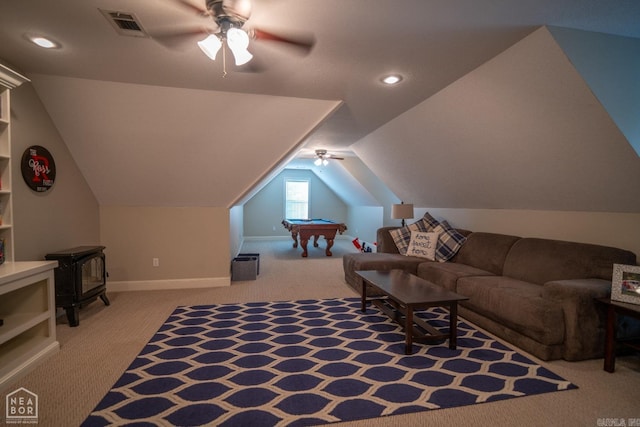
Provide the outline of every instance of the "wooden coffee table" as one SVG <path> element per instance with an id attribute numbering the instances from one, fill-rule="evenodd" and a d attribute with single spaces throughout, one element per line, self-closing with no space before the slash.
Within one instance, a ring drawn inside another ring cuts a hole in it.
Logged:
<path id="1" fill-rule="evenodd" d="M 405 354 L 411 354 L 413 340 L 430 343 L 441 342 L 449 338 L 449 349 L 456 349 L 457 325 L 457 302 L 469 299 L 468 298 L 447 290 L 407 272 L 401 270 L 379 271 L 375 270 L 367 271 L 360 270 L 355 273 L 363 279 L 361 312 L 366 312 L 367 302 L 371 302 L 381 309 L 384 313 L 403 327 L 405 332 Z M 430 307 L 444 307 L 448 309 L 450 314 L 449 334 L 444 334 L 427 323 L 424 319 L 414 316 L 414 311 Z M 367 287 L 371 287 L 384 295 L 367 298 Z"/>

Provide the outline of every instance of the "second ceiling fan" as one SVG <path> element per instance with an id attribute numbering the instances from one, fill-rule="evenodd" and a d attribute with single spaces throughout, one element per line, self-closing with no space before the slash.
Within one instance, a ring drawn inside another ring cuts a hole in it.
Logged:
<path id="1" fill-rule="evenodd" d="M 327 152 L 327 150 L 323 149 L 316 149 L 315 151 L 315 155 L 316 161 L 315 159 L 314 163 L 316 166 L 325 165 L 325 167 L 328 163 L 329 158 L 330 159 L 335 160 L 344 160 L 344 158 L 335 156 Z"/>

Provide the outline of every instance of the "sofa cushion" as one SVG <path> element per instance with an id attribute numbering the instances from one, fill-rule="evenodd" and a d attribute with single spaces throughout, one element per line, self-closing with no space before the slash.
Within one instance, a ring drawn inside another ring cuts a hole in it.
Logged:
<path id="1" fill-rule="evenodd" d="M 343 263 L 345 268 L 353 271 L 360 270 L 383 270 L 402 269 L 411 273 L 415 274 L 417 267 L 420 263 L 425 262 L 425 259 L 416 257 L 407 256 L 396 254 L 389 254 L 377 253 L 357 253 L 347 254 L 343 256 Z"/>
<path id="2" fill-rule="evenodd" d="M 493 273 L 463 264 L 450 262 L 444 263 L 436 263 L 426 262 L 419 265 L 417 269 L 417 276 L 436 284 L 453 292 L 457 292 L 457 280 L 462 277 L 473 276 L 480 276 L 491 275 Z"/>
<path id="3" fill-rule="evenodd" d="M 433 261 L 435 260 L 439 234 L 435 232 L 427 232 L 411 231 L 411 239 L 408 246 L 406 254 L 408 256 L 414 256 L 427 259 Z"/>
<path id="4" fill-rule="evenodd" d="M 447 221 L 443 221 L 432 230 L 439 234 L 438 243 L 436 251 L 436 260 L 440 262 L 445 262 L 452 258 L 458 251 L 465 242 L 466 238 L 460 233 L 449 225 Z"/>
<path id="5" fill-rule="evenodd" d="M 542 297 L 542 287 L 535 284 L 502 276 L 475 276 L 458 278 L 456 292 L 470 299 L 461 303 L 465 307 L 504 325 L 517 332 L 545 345 L 560 344 L 564 342 L 564 317 L 561 303 L 548 300 Z"/>
<path id="6" fill-rule="evenodd" d="M 358 270 L 385 270 L 400 269 L 415 274 L 419 264 L 425 262 L 431 262 L 422 258 L 407 256 L 398 254 L 376 253 L 352 253 L 343 255 L 343 266 L 345 277 L 345 281 L 358 292 L 361 293 L 362 282 L 361 278 L 354 273 Z"/>
<path id="7" fill-rule="evenodd" d="M 377 230 L 376 239 L 376 252 L 387 253 L 392 253 L 399 254 L 398 248 L 392 238 L 391 231 L 392 231 L 401 227 L 391 226 L 393 227 L 382 227 Z"/>
<path id="8" fill-rule="evenodd" d="M 549 281 L 574 279 L 595 278 L 611 280 L 613 272 L 613 263 L 634 265 L 637 257 L 631 252 L 616 248 L 590 244 L 535 238 L 523 238 L 514 243 L 505 260 L 503 274 L 513 278 L 535 283 L 541 285 Z"/>
<path id="9" fill-rule="evenodd" d="M 460 249 L 452 261 L 456 263 L 465 264 L 498 275 L 502 275 L 504 263 L 508 253 L 513 245 L 520 237 L 508 235 L 482 232 L 474 232 L 467 236 L 465 243 Z"/>
<path id="10" fill-rule="evenodd" d="M 549 300 L 557 301 L 563 308 L 565 323 L 565 346 L 562 357 L 567 360 L 582 360 L 586 358 L 593 358 L 602 357 L 604 349 L 605 317 L 604 305 L 594 302 L 595 298 L 607 297 L 610 293 L 611 282 L 603 279 L 576 279 L 574 280 L 561 280 L 548 282 L 543 285 L 542 296 Z"/>

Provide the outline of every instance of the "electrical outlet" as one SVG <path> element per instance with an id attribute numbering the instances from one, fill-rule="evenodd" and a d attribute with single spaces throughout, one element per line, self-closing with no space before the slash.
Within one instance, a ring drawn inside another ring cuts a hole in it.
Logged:
<path id="1" fill-rule="evenodd" d="M 153 267 L 159 267 L 159 258 L 154 258 L 153 257 L 152 262 Z"/>
<path id="2" fill-rule="evenodd" d="M 276 231 L 276 226 L 273 226 L 273 231 Z"/>

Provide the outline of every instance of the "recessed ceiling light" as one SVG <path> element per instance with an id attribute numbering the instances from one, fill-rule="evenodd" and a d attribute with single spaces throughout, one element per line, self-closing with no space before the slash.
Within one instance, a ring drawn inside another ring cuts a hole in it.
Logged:
<path id="1" fill-rule="evenodd" d="M 29 39 L 30 41 L 39 46 L 47 49 L 58 48 L 59 46 L 57 43 L 45 37 L 39 36 L 30 36 Z"/>
<path id="2" fill-rule="evenodd" d="M 402 76 L 397 74 L 393 74 L 384 77 L 380 80 L 384 83 L 388 85 L 394 85 L 402 81 Z"/>

